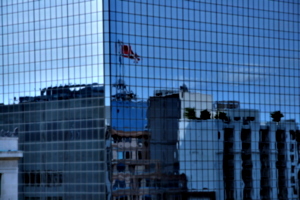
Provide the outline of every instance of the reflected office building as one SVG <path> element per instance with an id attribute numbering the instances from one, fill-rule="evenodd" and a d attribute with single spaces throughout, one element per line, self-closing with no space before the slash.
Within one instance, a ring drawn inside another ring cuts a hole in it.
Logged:
<path id="1" fill-rule="evenodd" d="M 185 173 L 187 177 L 188 183 L 188 191 L 207 192 L 213 193 L 216 199 L 298 199 L 299 193 L 299 174 L 299 140 L 297 136 L 299 132 L 297 124 L 293 121 L 284 121 L 279 124 L 275 122 L 269 122 L 265 125 L 260 125 L 258 110 L 240 109 L 227 110 L 228 121 L 224 121 L 220 119 L 197 120 L 193 119 L 181 119 L 180 124 L 179 157 L 180 169 L 180 173 Z"/>
<path id="2" fill-rule="evenodd" d="M 23 152 L 23 157 L 19 160 L 18 191 L 18 200 L 192 200 L 199 199 L 222 200 L 260 199 L 281 200 L 285 199 L 292 200 L 300 199 L 300 163 L 299 159 L 300 85 L 300 4 L 297 0 L 95 0 L 2 0 L 0 4 L 1 27 L 0 54 L 0 135 L 7 137 L 18 136 L 18 150 Z"/>

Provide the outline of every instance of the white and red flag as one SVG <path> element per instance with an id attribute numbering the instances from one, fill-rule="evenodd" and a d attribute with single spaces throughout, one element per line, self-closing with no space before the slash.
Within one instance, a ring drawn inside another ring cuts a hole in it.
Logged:
<path id="1" fill-rule="evenodd" d="M 136 64 L 139 60 L 140 62 L 140 56 L 132 50 L 131 45 L 129 45 L 121 43 L 120 46 L 120 52 L 121 56 L 126 58 L 133 59 Z"/>

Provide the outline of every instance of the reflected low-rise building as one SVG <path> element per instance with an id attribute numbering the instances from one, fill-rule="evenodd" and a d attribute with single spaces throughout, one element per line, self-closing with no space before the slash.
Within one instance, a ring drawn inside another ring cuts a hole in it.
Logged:
<path id="1" fill-rule="evenodd" d="M 149 160 L 149 147 L 148 142 L 149 136 L 149 132 L 145 131 L 135 132 L 127 132 L 112 130 L 111 134 L 113 139 L 112 146 L 112 177 L 113 199 L 118 199 L 125 195 L 127 197 L 123 199 L 143 199 L 143 197 L 152 196 L 157 196 L 151 191 L 156 189 L 154 185 L 153 180 L 157 180 L 157 177 L 160 172 L 160 162 L 157 160 Z"/>
<path id="2" fill-rule="evenodd" d="M 112 144 L 112 159 L 111 163 L 112 171 L 112 200 L 148 200 L 152 199 L 163 200 L 181 199 L 183 194 L 185 191 L 186 180 L 185 175 L 183 175 L 164 173 L 163 160 L 150 159 L 150 151 L 148 143 L 151 137 L 149 131 L 139 132 L 125 132 L 112 130 L 113 143 Z"/>
<path id="3" fill-rule="evenodd" d="M 299 158 L 298 127 L 294 121 L 269 122 L 265 125 L 261 125 L 258 118 L 259 110 L 237 109 L 227 110 L 227 115 L 230 120 L 213 119 L 203 120 L 181 119 L 180 123 L 179 140 L 179 153 L 180 173 L 186 173 L 188 191 L 204 193 L 209 192 L 214 193 L 217 200 L 248 199 L 295 199 L 299 198 L 299 187 L 298 176 L 300 172 Z"/>

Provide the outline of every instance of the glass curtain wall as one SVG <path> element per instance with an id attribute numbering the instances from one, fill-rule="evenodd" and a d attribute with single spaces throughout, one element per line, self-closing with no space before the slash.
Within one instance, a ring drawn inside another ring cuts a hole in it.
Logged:
<path id="1" fill-rule="evenodd" d="M 0 123 L 1 137 L 19 137 L 19 149 L 24 152 L 24 156 L 19 163 L 19 200 L 105 199 L 106 189 L 105 184 L 106 180 L 104 106 L 103 34 L 102 1 L 84 0 L 2 0 L 0 4 L 1 20 L 1 32 L 0 49 L 1 53 L 0 80 Z"/>
<path id="2" fill-rule="evenodd" d="M 299 199 L 300 194 L 299 185 L 299 108 L 299 43 L 300 3 L 296 0 L 159 0 L 1 0 L 1 13 L 0 115 L 0 137 L 19 137 L 19 145 L 24 154 L 19 166 L 19 199 L 31 200 L 78 199 L 148 200 L 173 199 Z"/>
<path id="3" fill-rule="evenodd" d="M 111 153 L 112 159 L 111 193 L 113 199 L 281 199 L 299 199 L 298 172 L 298 151 L 289 149 L 298 145 L 297 139 L 299 116 L 299 2 L 291 0 L 287 1 L 253 0 L 185 0 L 175 1 L 133 0 L 110 0 L 110 64 L 111 108 L 111 134 L 112 138 Z"/>

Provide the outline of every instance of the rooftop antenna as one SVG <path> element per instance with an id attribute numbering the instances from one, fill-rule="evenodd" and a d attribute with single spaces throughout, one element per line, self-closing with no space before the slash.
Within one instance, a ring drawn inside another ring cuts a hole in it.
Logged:
<path id="1" fill-rule="evenodd" d="M 117 79 L 115 83 L 113 85 L 116 89 L 116 94 L 111 96 L 116 100 L 125 101 L 130 101 L 134 99 L 136 99 L 136 94 L 126 88 L 127 86 L 123 78 L 124 74 L 124 57 L 128 56 L 128 54 L 124 54 L 123 50 L 124 46 L 130 47 L 130 45 L 126 45 L 122 42 L 119 39 L 117 43 L 116 42 L 116 47 L 118 58 L 119 56 L 119 61 L 117 71 L 118 69 L 117 75 Z"/>

